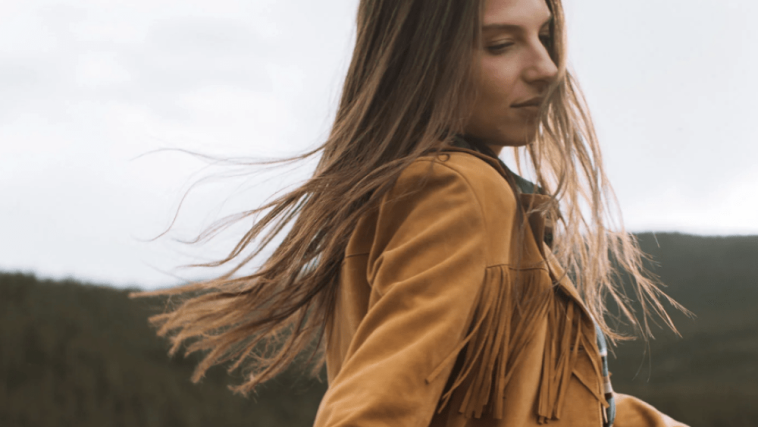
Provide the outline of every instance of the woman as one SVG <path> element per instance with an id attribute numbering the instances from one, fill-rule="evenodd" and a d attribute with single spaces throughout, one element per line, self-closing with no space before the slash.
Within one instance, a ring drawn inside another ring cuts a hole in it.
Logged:
<path id="1" fill-rule="evenodd" d="M 608 379 L 604 335 L 612 341 L 622 338 L 605 324 L 606 301 L 609 297 L 644 335 L 650 310 L 674 328 L 658 298 L 666 296 L 643 274 L 639 247 L 626 232 L 610 230 L 608 206 L 612 198 L 603 170 L 598 143 L 575 81 L 566 68 L 564 17 L 560 0 L 361 0 L 356 45 L 331 135 L 321 148 L 300 158 L 321 154 L 314 176 L 300 187 L 248 215 L 262 214 L 228 257 L 213 265 L 237 262 L 228 274 L 213 280 L 159 293 L 193 295 L 175 310 L 152 318 L 162 335 L 172 332 L 173 352 L 189 339 L 188 351 L 210 350 L 192 378 L 197 381 L 211 365 L 231 361 L 251 374 L 236 390 L 245 394 L 283 370 L 304 352 L 317 371 L 325 358 L 330 385 L 316 416 L 315 426 L 525 426 L 549 423 L 568 426 L 671 426 L 679 424 L 638 399 L 612 392 Z M 521 147 L 533 170 L 537 186 L 511 172 L 497 157 L 503 147 Z M 613 280 L 616 270 L 631 275 L 645 315 L 638 323 Z M 259 270 L 245 276 L 240 272 L 278 234 L 284 238 Z"/>

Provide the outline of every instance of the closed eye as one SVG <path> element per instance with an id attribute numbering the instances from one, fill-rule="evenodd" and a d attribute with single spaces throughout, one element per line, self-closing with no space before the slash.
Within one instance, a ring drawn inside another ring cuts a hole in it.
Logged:
<path id="1" fill-rule="evenodd" d="M 503 43 L 495 45 L 489 46 L 487 47 L 488 51 L 492 52 L 493 53 L 501 52 L 514 45 L 514 43 L 512 42 L 505 42 L 507 43 Z"/>

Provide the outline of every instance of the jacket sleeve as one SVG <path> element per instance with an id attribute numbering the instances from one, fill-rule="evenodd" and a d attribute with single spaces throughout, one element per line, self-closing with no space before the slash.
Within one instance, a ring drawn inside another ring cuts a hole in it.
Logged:
<path id="1" fill-rule="evenodd" d="M 616 418 L 613 424 L 614 427 L 687 427 L 689 426 L 675 420 L 659 411 L 651 405 L 635 397 L 629 395 L 618 393 L 614 393 L 614 397 L 616 401 Z"/>
<path id="2" fill-rule="evenodd" d="M 368 311 L 357 329 L 339 372 L 333 380 L 319 407 L 315 427 L 334 427 L 425 426 L 430 423 L 452 368 L 452 363 L 431 381 L 426 381 L 427 375 L 458 347 L 466 335 L 483 282 L 486 268 L 485 240 L 486 232 L 480 204 L 466 179 L 447 165 L 418 160 L 404 171 L 393 188 L 384 198 L 379 209 L 375 235 L 368 261 L 368 282 L 372 288 Z"/>

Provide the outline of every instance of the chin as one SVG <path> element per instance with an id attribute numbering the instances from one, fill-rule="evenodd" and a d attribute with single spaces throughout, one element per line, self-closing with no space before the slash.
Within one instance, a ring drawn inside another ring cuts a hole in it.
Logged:
<path id="1" fill-rule="evenodd" d="M 492 145 L 504 147 L 521 147 L 526 146 L 534 142 L 536 134 L 536 129 L 525 128 L 520 132 L 513 132 L 513 129 L 506 133 L 502 133 L 493 138 L 488 142 Z"/>
<path id="2" fill-rule="evenodd" d="M 474 130 L 464 133 L 468 136 L 494 147 L 521 147 L 526 146 L 534 142 L 537 132 L 537 122 L 532 125 L 522 122 L 516 124 L 504 125 L 501 127 L 490 127 L 485 131 L 484 127 Z"/>

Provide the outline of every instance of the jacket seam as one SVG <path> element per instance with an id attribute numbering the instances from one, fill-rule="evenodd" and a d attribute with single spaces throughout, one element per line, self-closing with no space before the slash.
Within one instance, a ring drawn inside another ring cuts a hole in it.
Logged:
<path id="1" fill-rule="evenodd" d="M 521 271 L 536 270 L 540 270 L 549 271 L 546 267 L 542 266 L 532 267 L 517 267 L 510 264 L 504 263 L 499 264 L 489 265 L 486 268 L 504 267 L 512 270 Z"/>
<path id="2" fill-rule="evenodd" d="M 486 265 L 485 268 L 486 269 L 501 267 L 508 268 L 515 271 L 523 271 L 538 270 L 549 271 L 546 267 L 542 266 L 532 267 L 517 267 L 507 263 L 497 263 L 499 264 Z M 352 258 L 363 256 L 369 256 L 371 252 L 364 252 L 353 254 L 343 256 L 343 261 Z"/>
<path id="3" fill-rule="evenodd" d="M 354 257 L 363 256 L 365 255 L 366 256 L 370 255 L 370 252 L 360 252 L 362 253 L 358 253 L 346 255 L 342 258 L 344 259 L 342 260 Z"/>

